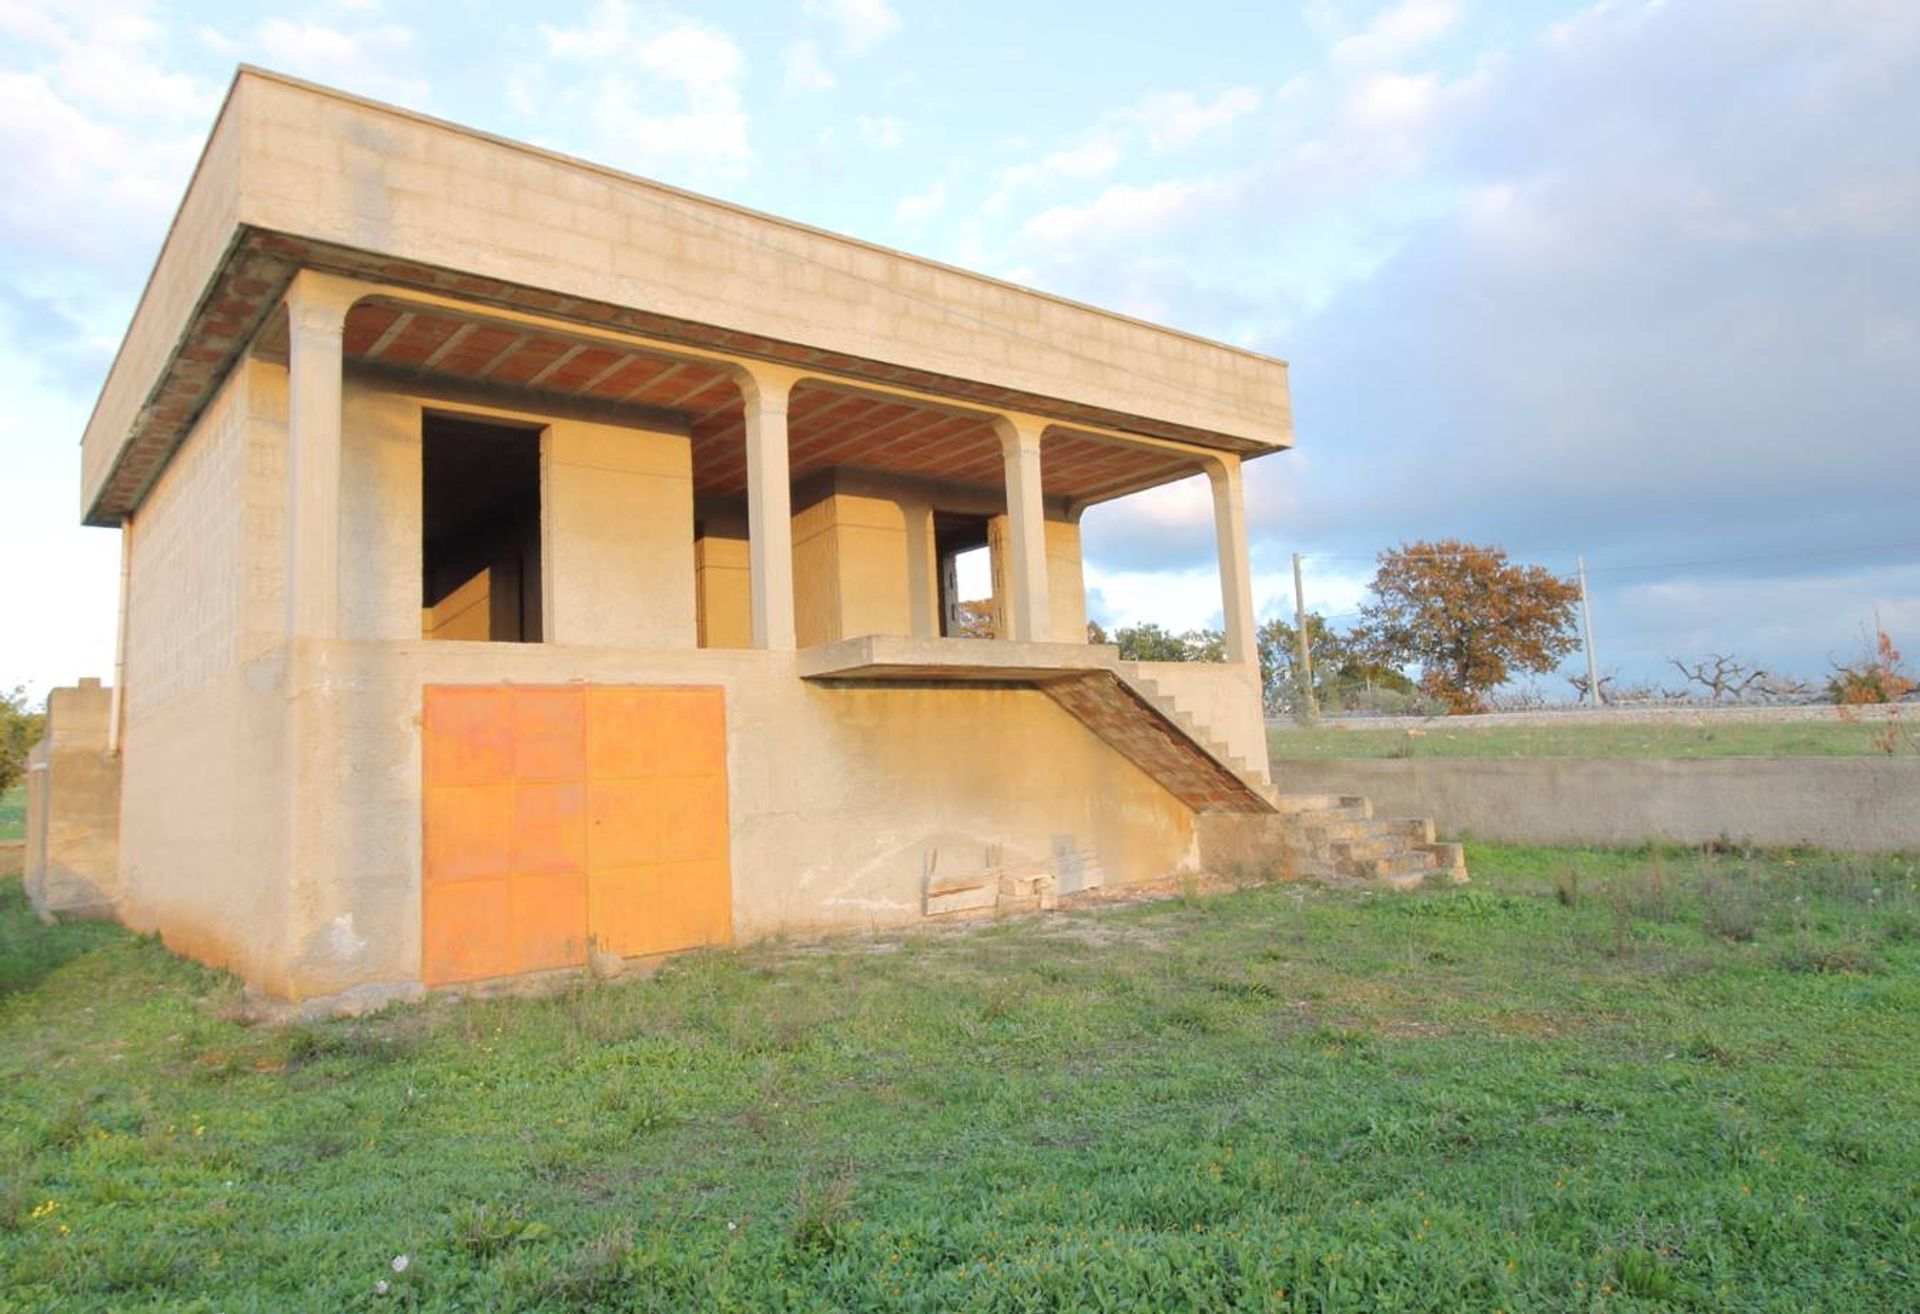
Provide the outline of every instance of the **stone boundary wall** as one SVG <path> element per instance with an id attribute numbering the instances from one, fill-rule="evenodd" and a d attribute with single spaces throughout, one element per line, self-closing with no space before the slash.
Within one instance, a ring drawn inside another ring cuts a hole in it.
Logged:
<path id="1" fill-rule="evenodd" d="M 1453 716 L 1326 716 L 1313 729 L 1398 730 L 1445 728 L 1471 729 L 1510 726 L 1532 727 L 1589 724 L 1677 724 L 1691 726 L 1732 723 L 1880 722 L 1895 711 L 1886 705 L 1868 705 L 1849 708 L 1845 718 L 1838 706 L 1824 703 L 1768 706 L 1656 705 L 1611 707 L 1571 707 Z M 1920 725 L 1920 702 L 1908 701 L 1899 706 L 1900 717 L 1910 724 Z M 1291 717 L 1267 718 L 1268 729 L 1286 731 L 1304 728 Z"/>
<path id="2" fill-rule="evenodd" d="M 0 840 L 0 878 L 17 877 L 23 873 L 24 863 L 25 842 L 22 838 L 13 840 Z"/>
<path id="3" fill-rule="evenodd" d="M 1431 816 L 1442 838 L 1528 844 L 1626 847 L 1654 840 L 1697 845 L 1723 839 L 1765 847 L 1801 846 L 1864 853 L 1920 851 L 1920 760 L 1911 757 L 1799 758 L 1723 758 L 1689 759 L 1357 759 L 1276 761 L 1275 784 L 1287 793 L 1359 794 L 1371 798 L 1377 816 Z"/>

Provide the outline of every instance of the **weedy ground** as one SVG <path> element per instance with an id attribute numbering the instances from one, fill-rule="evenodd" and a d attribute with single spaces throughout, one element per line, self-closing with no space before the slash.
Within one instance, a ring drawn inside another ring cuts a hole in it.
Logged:
<path id="1" fill-rule="evenodd" d="M 1791 722 L 1599 724 L 1571 719 L 1564 725 L 1516 726 L 1455 726 L 1442 719 L 1411 724 L 1409 729 L 1347 729 L 1327 721 L 1312 727 L 1283 726 L 1268 730 L 1270 753 L 1274 759 L 1425 757 L 1522 758 L 1539 757 L 1617 757 L 1852 756 L 1885 754 L 1880 722 Z M 1895 750 L 1911 757 L 1910 737 L 1902 733 Z"/>
<path id="2" fill-rule="evenodd" d="M 1276 884 L 936 933 L 683 956 L 647 981 L 586 981 L 546 999 L 437 1000 L 370 1018 L 284 1026 L 245 1023 L 233 982 L 108 925 L 38 926 L 11 882 L 0 896 L 0 1307 L 43 1309 L 1424 1310 L 1913 1309 L 1920 1285 L 1920 883 L 1913 860 L 1686 852 L 1601 853 L 1474 847 L 1472 887 L 1393 897 Z"/>
<path id="3" fill-rule="evenodd" d="M 0 792 L 0 840 L 24 838 L 25 830 L 25 813 L 26 791 L 22 785 Z"/>

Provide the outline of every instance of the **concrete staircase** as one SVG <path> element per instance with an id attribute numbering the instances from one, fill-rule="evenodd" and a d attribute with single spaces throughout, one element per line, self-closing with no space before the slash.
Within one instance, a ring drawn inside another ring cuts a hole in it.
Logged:
<path id="1" fill-rule="evenodd" d="M 1468 879 L 1461 845 L 1436 842 L 1432 821 L 1422 818 L 1377 818 L 1366 797 L 1280 793 L 1256 767 L 1230 752 L 1154 680 L 1123 662 L 1117 670 L 1092 672 L 1042 686 L 1050 696 L 1196 811 L 1203 864 L 1219 872 L 1248 869 L 1294 877 L 1407 891 L 1431 883 L 1460 884 Z"/>
<path id="2" fill-rule="evenodd" d="M 1461 884 L 1468 879 L 1461 845 L 1436 842 L 1432 822 L 1425 818 L 1382 818 L 1374 816 L 1371 803 L 1365 797 L 1346 795 L 1275 795 L 1276 812 L 1257 841 L 1295 876 L 1341 883 L 1358 882 L 1398 890 L 1417 888 L 1430 883 Z"/>

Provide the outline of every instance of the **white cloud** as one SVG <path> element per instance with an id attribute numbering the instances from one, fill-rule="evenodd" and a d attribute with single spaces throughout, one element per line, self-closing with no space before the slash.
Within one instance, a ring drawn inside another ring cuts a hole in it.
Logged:
<path id="1" fill-rule="evenodd" d="M 1216 207 L 1231 203 L 1238 186 L 1236 180 L 1218 177 L 1171 179 L 1145 186 L 1114 184 L 1088 203 L 1055 205 L 1030 219 L 1022 230 L 1029 238 L 1058 247 L 1078 247 L 1091 243 L 1142 242 L 1160 237 Z"/>
<path id="2" fill-rule="evenodd" d="M 1403 0 L 1380 12 L 1362 32 L 1346 37 L 1335 44 L 1328 57 L 1335 66 L 1347 69 L 1367 69 L 1394 65 L 1420 53 L 1453 28 L 1459 20 L 1459 7 L 1456 0 Z"/>
<path id="3" fill-rule="evenodd" d="M 0 177 L 0 247 L 13 257 L 3 281 L 24 284 L 47 257 L 68 258 L 106 268 L 131 268 L 151 253 L 178 198 L 219 97 L 216 85 L 168 71 L 165 32 L 134 9 L 61 12 L 0 6 L 0 30 L 10 34 L 12 68 L 0 73 Z"/>
<path id="4" fill-rule="evenodd" d="M 836 29 L 841 47 L 850 54 L 861 55 L 869 53 L 887 39 L 902 29 L 904 22 L 888 0 L 808 0 L 804 6 L 807 13 L 825 19 Z"/>
<path id="5" fill-rule="evenodd" d="M 659 10 L 639 20 L 628 0 L 600 0 L 583 24 L 570 27 L 540 26 L 550 57 L 591 70 L 582 80 L 569 83 L 553 100 L 555 116 L 580 115 L 593 127 L 595 155 L 643 171 L 684 172 L 726 178 L 741 176 L 753 158 L 741 88 L 746 72 L 746 57 L 729 35 L 715 28 Z"/>
<path id="6" fill-rule="evenodd" d="M 835 87 L 838 81 L 823 61 L 819 43 L 812 39 L 803 39 L 788 46 L 783 56 L 785 71 L 785 84 L 786 90 L 800 92 L 824 92 Z"/>
<path id="7" fill-rule="evenodd" d="M 1152 150 L 1161 151 L 1183 147 L 1259 109 L 1262 99 L 1258 91 L 1250 87 L 1232 87 L 1222 92 L 1210 102 L 1203 102 L 1191 91 L 1156 93 L 1146 97 L 1121 117 L 1143 127 Z"/>
<path id="8" fill-rule="evenodd" d="M 391 23 L 352 30 L 315 22 L 297 22 L 277 17 L 261 22 L 247 45 L 272 67 L 355 93 L 416 106 L 428 100 L 429 83 L 417 74 L 416 38 L 412 28 Z"/>
<path id="9" fill-rule="evenodd" d="M 1441 88 L 1440 79 L 1434 74 L 1418 75 L 1382 73 L 1371 75 L 1356 83 L 1349 94 L 1346 109 L 1350 121 L 1363 128 L 1397 130 L 1419 126 L 1430 114 L 1438 101 Z"/>
<path id="10" fill-rule="evenodd" d="M 946 198 L 946 185 L 944 181 L 937 182 L 926 192 L 904 198 L 896 204 L 896 220 L 904 225 L 915 226 L 923 224 L 943 208 Z"/>
<path id="11" fill-rule="evenodd" d="M 905 127 L 898 118 L 890 116 L 870 116 L 862 115 L 856 117 L 856 127 L 862 141 L 875 149 L 895 149 L 904 143 Z"/>

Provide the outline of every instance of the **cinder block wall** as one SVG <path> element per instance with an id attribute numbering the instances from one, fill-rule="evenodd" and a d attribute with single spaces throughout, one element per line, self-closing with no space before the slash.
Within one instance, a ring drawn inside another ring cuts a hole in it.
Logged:
<path id="1" fill-rule="evenodd" d="M 75 687 L 54 689 L 49 697 L 46 735 L 30 756 L 27 834 L 21 873 L 32 906 L 42 918 L 115 916 L 118 898 L 120 776 L 118 758 L 108 753 L 108 730 L 112 709 L 112 693 L 96 679 L 87 679 Z"/>

